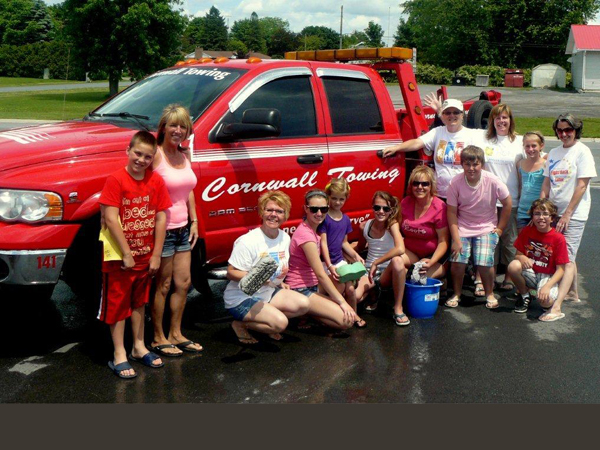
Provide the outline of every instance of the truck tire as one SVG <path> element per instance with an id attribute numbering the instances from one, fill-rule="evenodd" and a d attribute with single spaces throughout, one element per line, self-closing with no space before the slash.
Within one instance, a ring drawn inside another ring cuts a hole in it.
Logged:
<path id="1" fill-rule="evenodd" d="M 95 316 L 98 310 L 100 298 L 102 278 L 101 274 L 102 246 L 98 239 L 100 228 L 100 216 L 96 215 L 85 221 L 68 250 L 62 272 L 62 279 L 72 290 L 82 302 L 81 306 L 85 309 L 84 314 L 88 317 Z"/>
<path id="2" fill-rule="evenodd" d="M 488 121 L 490 113 L 493 107 L 489 101 L 485 100 L 478 100 L 473 103 L 471 107 L 468 111 L 466 127 L 474 129 L 486 129 L 488 125 Z"/>
<path id="3" fill-rule="evenodd" d="M 208 281 L 205 254 L 205 247 L 204 240 L 199 239 L 192 251 L 191 270 L 192 285 L 205 299 L 209 300 L 213 298 L 212 290 Z"/>

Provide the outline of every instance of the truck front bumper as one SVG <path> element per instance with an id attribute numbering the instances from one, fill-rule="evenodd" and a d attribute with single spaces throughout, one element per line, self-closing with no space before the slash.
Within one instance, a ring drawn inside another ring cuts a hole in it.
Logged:
<path id="1" fill-rule="evenodd" d="M 66 249 L 51 249 L 49 250 L 0 250 L 0 283 L 4 284 L 19 285 L 30 285 L 57 284 L 67 251 Z"/>

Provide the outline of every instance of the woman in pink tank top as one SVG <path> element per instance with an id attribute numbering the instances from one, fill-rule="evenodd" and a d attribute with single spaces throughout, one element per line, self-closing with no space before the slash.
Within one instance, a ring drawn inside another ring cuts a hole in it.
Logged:
<path id="1" fill-rule="evenodd" d="M 152 303 L 151 311 L 154 329 L 154 336 L 151 348 L 156 352 L 165 356 L 181 356 L 185 351 L 198 353 L 203 347 L 183 336 L 181 329 L 182 318 L 189 288 L 191 284 L 191 250 L 198 240 L 198 226 L 193 189 L 197 183 L 197 179 L 191 167 L 189 150 L 181 145 L 192 133 L 192 122 L 188 111 L 182 106 L 173 104 L 165 108 L 158 125 L 157 138 L 159 146 L 153 164 L 153 169 L 163 177 L 173 205 L 166 211 L 167 219 L 167 229 L 160 267 L 157 277 L 156 293 Z M 166 300 L 172 284 L 173 286 L 170 302 L 171 314 L 168 338 L 163 328 L 163 319 Z M 188 230 L 188 220 L 191 224 Z"/>

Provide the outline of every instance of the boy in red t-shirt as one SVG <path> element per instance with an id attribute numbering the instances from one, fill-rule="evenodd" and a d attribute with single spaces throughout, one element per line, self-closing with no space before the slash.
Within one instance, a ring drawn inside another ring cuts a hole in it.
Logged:
<path id="1" fill-rule="evenodd" d="M 569 261 L 565 237 L 552 227 L 552 222 L 557 216 L 557 207 L 548 199 L 538 199 L 533 202 L 529 214 L 535 226 L 528 226 L 523 228 L 514 244 L 517 251 L 516 258 L 508 265 L 508 272 L 514 281 L 518 291 L 517 299 L 514 312 L 523 314 L 527 311 L 530 301 L 529 288 L 536 289 L 538 301 L 543 308 L 549 310 L 540 316 L 539 321 L 550 322 L 560 319 L 566 316 L 561 311 L 561 306 L 567 290 L 558 288 L 564 274 L 565 266 Z"/>
<path id="2" fill-rule="evenodd" d="M 126 151 L 128 158 L 127 166 L 109 176 L 99 199 L 104 222 L 123 255 L 122 261 L 104 261 L 102 266 L 103 278 L 102 296 L 98 318 L 109 325 L 114 348 L 113 360 L 108 363 L 112 371 L 121 378 L 134 378 L 137 374 L 129 363 L 124 346 L 125 320 L 130 316 L 133 335 L 133 347 L 130 358 L 152 368 L 161 368 L 164 364 L 158 355 L 147 350 L 144 341 L 144 309 L 149 297 L 151 281 L 160 266 L 166 227 L 166 209 L 171 206 L 170 198 L 162 177 L 147 169 L 152 163 L 157 145 L 155 137 L 150 132 L 140 131 L 133 136 Z"/>

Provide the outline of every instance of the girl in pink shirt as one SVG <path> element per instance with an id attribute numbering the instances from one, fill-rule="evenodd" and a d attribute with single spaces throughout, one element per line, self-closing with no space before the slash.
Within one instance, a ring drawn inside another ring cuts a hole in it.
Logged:
<path id="1" fill-rule="evenodd" d="M 327 193 L 318 189 L 313 189 L 306 193 L 304 206 L 305 218 L 293 234 L 290 245 L 289 269 L 285 281 L 291 288 L 307 296 L 310 304 L 308 314 L 331 328 L 342 330 L 351 327 L 358 319 L 355 312 L 335 286 L 325 270 L 320 258 L 321 254 L 320 237 L 316 230 L 324 220 L 329 209 Z"/>

